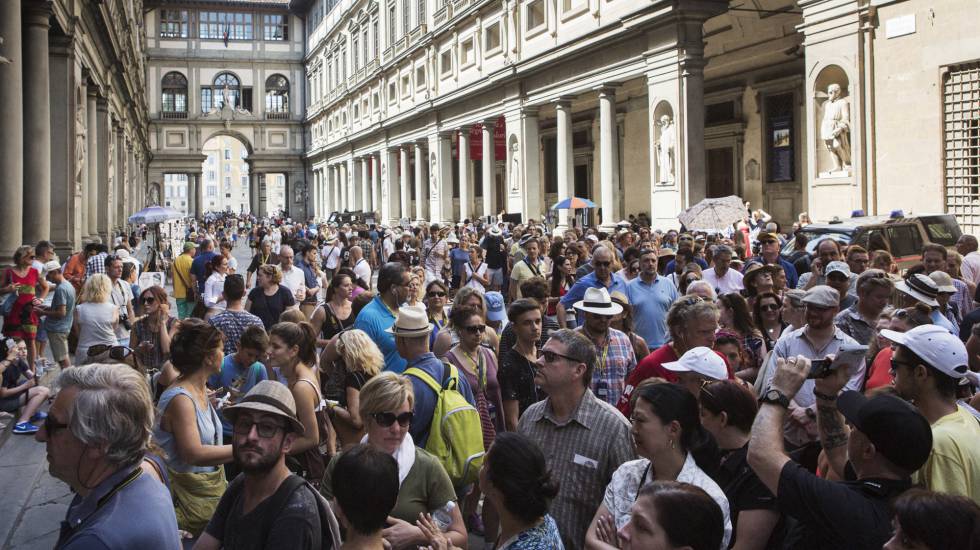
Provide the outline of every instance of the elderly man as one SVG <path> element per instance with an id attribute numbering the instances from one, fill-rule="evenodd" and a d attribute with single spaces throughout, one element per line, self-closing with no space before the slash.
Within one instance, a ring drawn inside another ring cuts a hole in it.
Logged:
<path id="1" fill-rule="evenodd" d="M 591 388 L 597 397 L 614 406 L 625 389 L 625 380 L 636 367 L 637 362 L 632 343 L 625 333 L 610 327 L 613 317 L 622 313 L 623 308 L 620 304 L 613 302 L 605 288 L 588 288 L 583 299 L 575 303 L 575 308 L 584 320 L 584 324 L 575 330 L 588 338 L 599 352 L 597 367 L 593 373 Z"/>
<path id="2" fill-rule="evenodd" d="M 371 289 L 372 270 L 369 262 L 364 257 L 363 249 L 359 246 L 352 246 L 350 249 L 350 261 L 354 274 L 358 280 L 358 284 L 363 288 L 367 290 Z"/>
<path id="3" fill-rule="evenodd" d="M 154 410 L 148 385 L 142 375 L 134 370 L 113 365 L 92 365 L 82 368 L 65 369 L 56 382 L 61 388 L 36 439 L 46 444 L 47 458 L 51 475 L 67 483 L 75 493 L 63 523 L 56 548 L 60 550 L 119 549 L 150 549 L 179 550 L 181 546 L 171 496 L 166 487 L 141 468 L 153 426 Z"/>
<path id="4" fill-rule="evenodd" d="M 712 258 L 713 268 L 703 271 L 703 280 L 710 284 L 717 295 L 740 292 L 744 287 L 742 280 L 743 275 L 730 267 L 734 252 L 731 247 L 724 245 L 716 245 L 713 250 Z"/>
<path id="5" fill-rule="evenodd" d="M 305 275 L 302 269 L 294 265 L 294 258 L 295 254 L 293 248 L 288 245 L 281 245 L 279 255 L 282 274 L 282 281 L 280 284 L 288 289 L 293 295 L 297 302 L 302 302 L 305 298 L 306 293 L 305 280 Z"/>
<path id="6" fill-rule="evenodd" d="M 835 325 L 862 345 L 868 345 L 877 335 L 877 321 L 887 304 L 894 289 L 894 284 L 885 272 L 877 269 L 867 269 L 857 279 L 857 301 L 847 308 L 841 310 L 835 318 Z"/>
<path id="7" fill-rule="evenodd" d="M 592 258 L 593 271 L 579 279 L 575 283 L 561 299 L 556 309 L 558 324 L 561 328 L 566 326 L 566 308 L 571 307 L 583 298 L 587 290 L 591 288 L 604 288 L 608 294 L 617 291 L 627 295 L 627 283 L 621 276 L 613 272 L 612 267 L 614 259 L 614 253 L 605 246 L 597 246 Z M 580 327 L 584 322 L 583 317 L 578 317 L 577 322 Z"/>
<path id="8" fill-rule="evenodd" d="M 668 334 L 666 320 L 667 313 L 671 305 L 679 296 L 677 288 L 669 278 L 657 273 L 658 261 L 656 250 L 643 248 L 640 253 L 640 275 L 628 283 L 626 295 L 633 309 L 634 329 L 646 342 L 651 351 L 666 344 Z"/>
<path id="9" fill-rule="evenodd" d="M 767 232 L 761 232 L 756 236 L 760 246 L 759 250 L 759 254 L 747 260 L 743 269 L 743 274 L 748 266 L 754 263 L 760 263 L 764 265 L 778 265 L 783 268 L 786 278 L 788 288 L 797 288 L 798 276 L 796 271 L 792 264 L 785 260 L 780 255 L 780 241 L 778 235 Z"/>
<path id="10" fill-rule="evenodd" d="M 980 283 L 980 252 L 978 252 L 978 241 L 975 236 L 967 234 L 962 234 L 956 243 L 956 249 L 963 257 L 963 262 L 961 266 L 961 273 L 965 281 L 976 286 Z"/>
<path id="11" fill-rule="evenodd" d="M 233 427 L 232 449 L 235 461 L 244 473 L 233 480 L 220 500 L 214 514 L 194 548 L 198 550 L 269 548 L 294 548 L 302 550 L 321 549 L 324 528 L 336 535 L 333 547 L 340 541 L 335 517 L 325 526 L 321 525 L 318 494 L 315 489 L 287 468 L 285 460 L 297 435 L 303 433 L 304 427 L 297 417 L 295 402 L 291 392 L 282 384 L 266 380 L 258 383 L 236 404 L 225 408 L 223 412 Z"/>
<path id="12" fill-rule="evenodd" d="M 825 268 L 833 262 L 840 262 L 842 259 L 842 253 L 840 244 L 835 240 L 831 238 L 825 238 L 818 243 L 815 249 L 815 253 L 816 257 L 810 262 L 811 271 L 801 275 L 796 285 L 789 285 L 790 288 L 798 288 L 803 290 L 807 290 L 815 286 L 827 284 L 825 274 Z"/>

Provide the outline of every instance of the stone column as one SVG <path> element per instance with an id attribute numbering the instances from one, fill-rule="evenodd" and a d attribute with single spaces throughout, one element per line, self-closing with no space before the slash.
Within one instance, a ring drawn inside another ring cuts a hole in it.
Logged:
<path id="1" fill-rule="evenodd" d="M 195 193 L 194 180 L 192 174 L 188 173 L 185 175 L 187 179 L 186 189 L 187 187 L 187 216 L 193 216 L 196 209 Z"/>
<path id="2" fill-rule="evenodd" d="M 614 191 L 616 187 L 614 183 L 614 165 L 616 161 L 617 141 L 618 136 L 615 109 L 615 91 L 613 87 L 599 87 L 600 135 L 600 198 L 602 211 L 600 227 L 607 231 L 614 229 L 616 222 L 614 208 Z"/>
<path id="3" fill-rule="evenodd" d="M 24 94 L 24 136 L 25 152 L 23 177 L 25 183 L 24 192 L 24 233 L 23 238 L 26 243 L 33 243 L 50 238 L 51 212 L 51 132 L 50 118 L 48 30 L 50 26 L 51 4 L 44 2 L 27 4 L 24 10 L 23 64 Z"/>
<path id="4" fill-rule="evenodd" d="M 410 217 L 410 192 L 409 188 L 410 182 L 410 175 L 409 152 L 408 145 L 404 145 L 399 148 L 400 174 L 399 173 L 400 196 L 400 210 L 402 217 Z"/>
<path id="5" fill-rule="evenodd" d="M 81 190 L 76 175 L 76 164 L 75 137 L 78 131 L 75 125 L 76 119 L 74 63 L 74 50 L 71 37 L 53 37 L 50 44 L 49 69 L 50 117 L 48 134 L 50 138 L 51 172 L 52 191 L 49 205 L 51 225 L 51 239 L 59 256 L 64 259 L 72 252 L 80 249 L 82 244 L 80 222 Z M 4 66 L 0 66 L 0 74 L 4 73 Z M 1 88 L 4 80 L 0 80 Z"/>
<path id="6" fill-rule="evenodd" d="M 97 140 L 100 146 L 93 159 L 97 164 L 100 178 L 96 185 L 99 199 L 97 203 L 97 221 L 98 232 L 106 243 L 111 239 L 111 229 L 109 225 L 109 211 L 111 207 L 107 199 L 110 195 L 109 186 L 112 182 L 112 177 L 109 171 L 109 156 L 114 148 L 111 144 L 111 123 L 108 112 L 108 103 L 105 98 L 99 98 L 97 105 Z"/>
<path id="7" fill-rule="evenodd" d="M 339 164 L 335 164 L 331 166 L 332 194 L 332 210 L 338 212 L 342 212 L 343 208 L 341 200 L 341 177 Z"/>
<path id="8" fill-rule="evenodd" d="M 507 205 L 506 209 L 508 213 L 521 213 L 524 221 L 533 218 L 538 218 L 542 213 L 541 185 L 539 172 L 540 164 L 540 144 L 538 111 L 536 107 L 527 107 L 506 114 L 506 124 L 508 129 L 507 174 Z"/>
<path id="9" fill-rule="evenodd" d="M 121 125 L 117 128 L 116 135 L 116 172 L 114 201 L 113 205 L 116 209 L 117 231 L 121 231 L 127 223 L 125 205 L 127 168 L 126 165 L 126 143 L 123 126 Z"/>
<path id="10" fill-rule="evenodd" d="M 88 190 L 86 202 L 87 216 L 87 234 L 91 240 L 98 236 L 98 227 L 99 179 L 100 175 L 98 158 L 100 144 L 98 138 L 98 118 L 97 105 L 99 97 L 97 87 L 90 85 L 88 89 L 87 104 L 87 155 L 86 159 L 88 167 Z"/>
<path id="11" fill-rule="evenodd" d="M 458 130 L 459 191 L 459 221 L 469 218 L 472 211 L 472 194 L 470 188 L 470 133 L 470 126 L 461 126 Z"/>
<path id="12" fill-rule="evenodd" d="M 370 191 L 371 185 L 370 181 L 369 168 L 370 157 L 360 157 L 358 161 L 360 165 L 361 178 L 360 185 L 360 196 L 359 209 L 363 212 L 368 212 L 370 209 Z"/>
<path id="13" fill-rule="evenodd" d="M 250 166 L 249 175 L 249 210 L 252 215 L 257 215 L 258 209 L 258 174 L 254 170 L 254 166 Z"/>
<path id="14" fill-rule="evenodd" d="M 430 192 L 436 194 L 438 208 L 432 207 L 432 222 L 453 222 L 456 218 L 455 214 L 452 179 L 452 131 L 438 133 L 435 137 L 435 144 L 430 143 L 430 151 L 436 151 L 435 164 L 432 168 L 435 173 L 430 173 L 430 178 L 433 188 Z"/>
<path id="15" fill-rule="evenodd" d="M 415 182 L 414 182 L 416 201 L 415 208 L 415 214 L 417 219 L 427 219 L 427 208 L 428 196 L 426 190 L 424 172 L 426 163 L 425 160 L 425 154 L 421 140 L 414 145 L 415 169 Z"/>
<path id="16" fill-rule="evenodd" d="M 482 178 L 483 200 L 483 217 L 489 217 L 495 215 L 495 166 L 494 119 L 489 119 L 482 122 Z"/>
<path id="17" fill-rule="evenodd" d="M 380 158 L 377 153 L 373 153 L 368 157 L 371 164 L 371 209 L 375 214 L 376 216 L 380 216 L 381 201 L 380 200 Z M 383 217 L 377 221 L 384 224 Z"/>
<path id="18" fill-rule="evenodd" d="M 340 207 L 338 210 L 342 212 L 349 210 L 348 195 L 348 166 L 346 160 L 338 164 L 340 195 Z"/>
<path id="19" fill-rule="evenodd" d="M 4 179 L 0 189 L 0 217 L 3 221 L 4 230 L 0 232 L 0 264 L 9 264 L 17 247 L 23 243 L 23 230 L 24 164 L 24 111 L 22 74 L 23 64 L 21 29 L 21 0 L 7 0 L 0 3 L 0 35 L 5 40 L 0 46 L 0 55 L 10 60 L 10 63 L 0 63 L 0 104 L 5 109 L 0 124 L 0 173 Z"/>
<path id="20" fill-rule="evenodd" d="M 562 98 L 555 103 L 557 123 L 557 133 L 556 137 L 557 145 L 557 200 L 561 201 L 574 195 L 573 142 L 572 123 L 571 98 Z M 569 215 L 569 210 L 558 210 L 558 228 L 567 229 L 569 225 L 568 221 Z"/>
<path id="21" fill-rule="evenodd" d="M 204 200 L 202 192 L 201 172 L 198 172 L 191 174 L 194 182 L 194 199 L 195 205 L 194 214 L 195 218 L 200 219 L 203 217 L 204 205 Z"/>

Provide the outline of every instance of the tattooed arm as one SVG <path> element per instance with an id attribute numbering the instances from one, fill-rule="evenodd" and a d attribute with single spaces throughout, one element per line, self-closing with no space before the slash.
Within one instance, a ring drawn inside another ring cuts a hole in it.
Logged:
<path id="1" fill-rule="evenodd" d="M 849 431 L 844 423 L 843 418 L 837 409 L 836 398 L 842 389 L 848 381 L 847 369 L 838 369 L 828 377 L 815 381 L 814 393 L 817 398 L 817 421 L 820 441 L 826 456 L 834 472 L 843 480 L 847 456 L 847 446 Z"/>

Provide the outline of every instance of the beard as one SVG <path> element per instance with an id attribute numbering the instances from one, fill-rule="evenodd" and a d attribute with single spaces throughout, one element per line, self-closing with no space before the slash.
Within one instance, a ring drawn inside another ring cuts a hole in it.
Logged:
<path id="1" fill-rule="evenodd" d="M 278 463 L 282 456 L 281 449 L 277 449 L 274 451 L 264 451 L 259 448 L 250 446 L 243 448 L 237 446 L 233 446 L 233 457 L 243 472 L 251 474 L 262 474 L 271 471 Z M 246 450 L 258 453 L 258 457 L 253 454 L 245 455 Z"/>

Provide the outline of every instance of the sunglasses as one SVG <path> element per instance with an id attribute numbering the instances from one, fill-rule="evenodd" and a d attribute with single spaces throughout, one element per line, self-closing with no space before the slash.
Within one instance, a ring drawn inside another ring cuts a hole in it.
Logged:
<path id="1" fill-rule="evenodd" d="M 705 394 L 712 399 L 716 398 L 715 397 L 708 388 L 715 380 L 707 379 L 706 378 L 701 380 L 699 388 L 700 392 Z"/>
<path id="2" fill-rule="evenodd" d="M 284 426 L 269 422 L 258 422 L 246 419 L 240 419 L 234 423 L 233 429 L 235 434 L 240 435 L 248 435 L 254 425 L 259 436 L 263 438 L 269 438 L 274 436 L 279 430 L 283 430 Z"/>
<path id="3" fill-rule="evenodd" d="M 153 297 L 149 296 L 142 298 L 142 303 L 145 304 L 151 304 L 155 303 L 156 299 Z"/>
<path id="4" fill-rule="evenodd" d="M 554 363 L 560 358 L 565 359 L 572 362 L 577 363 L 584 362 L 577 358 L 566 355 L 561 354 L 548 350 L 542 350 L 541 354 L 545 361 L 549 363 Z"/>
<path id="5" fill-rule="evenodd" d="M 472 325 L 470 326 L 463 327 L 463 329 L 472 334 L 480 334 L 486 330 L 486 325 Z"/>
<path id="6" fill-rule="evenodd" d="M 776 240 L 764 240 L 759 242 L 761 243 L 759 244 L 766 245 L 776 244 L 779 242 Z"/>
<path id="7" fill-rule="evenodd" d="M 135 352 L 127 346 L 102 344 L 96 344 L 88 349 L 87 354 L 90 357 L 101 355 L 109 351 L 109 358 L 117 361 L 121 361 L 125 360 Z"/>
<path id="8" fill-rule="evenodd" d="M 444 292 L 433 291 L 428 293 L 428 297 L 433 298 L 442 297 L 446 297 L 447 294 Z"/>
<path id="9" fill-rule="evenodd" d="M 401 427 L 407 427 L 410 425 L 414 415 L 413 412 L 409 411 L 397 415 L 391 412 L 383 412 L 373 413 L 370 415 L 379 426 L 384 427 L 390 427 L 397 421 Z"/>
<path id="10" fill-rule="evenodd" d="M 778 304 L 770 304 L 766 305 L 761 305 L 760 307 L 760 311 L 776 311 L 780 309 L 780 305 Z"/>
<path id="11" fill-rule="evenodd" d="M 49 414 L 44 420 L 43 427 L 47 435 L 50 436 L 58 430 L 68 428 L 69 426 L 68 424 L 59 422 L 56 420 Z"/>

